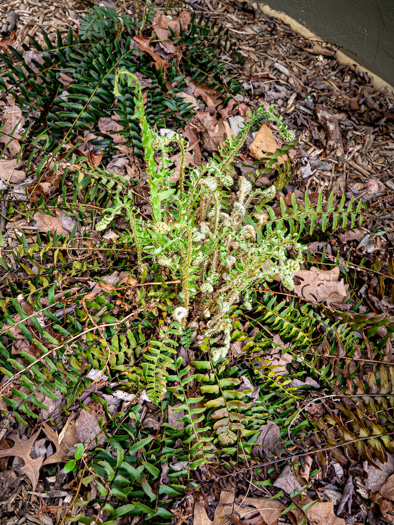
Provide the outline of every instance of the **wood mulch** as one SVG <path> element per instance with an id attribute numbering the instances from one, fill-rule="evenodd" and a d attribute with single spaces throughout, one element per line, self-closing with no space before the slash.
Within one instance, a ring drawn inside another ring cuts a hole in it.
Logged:
<path id="1" fill-rule="evenodd" d="M 394 239 L 394 221 L 392 212 L 394 205 L 394 97 L 386 90 L 377 90 L 366 73 L 358 73 L 351 67 L 337 61 L 335 48 L 322 42 L 313 42 L 295 32 L 286 24 L 263 13 L 257 4 L 244 1 L 226 0 L 188 0 L 182 6 L 226 26 L 238 46 L 239 60 L 224 56 L 230 74 L 240 81 L 245 91 L 237 100 L 253 107 L 273 104 L 290 128 L 295 131 L 298 144 L 294 165 L 293 190 L 301 192 L 333 191 L 340 197 L 343 193 L 373 204 L 368 223 L 360 238 L 362 242 L 369 236 L 368 242 L 358 248 L 361 256 L 365 253 L 374 256 L 390 253 Z M 44 29 L 51 37 L 58 29 L 65 33 L 69 27 L 77 29 L 81 17 L 94 3 L 81 0 L 54 1 L 50 0 L 12 0 L 0 8 L 0 29 L 11 12 L 17 14 L 17 25 L 11 43 L 20 51 L 28 40 L 28 35 L 39 38 L 40 30 Z M 0 506 L 0 522 L 9 525 L 36 524 L 53 525 L 63 513 L 54 509 L 53 514 L 36 514 L 34 510 L 40 509 L 40 495 L 27 492 L 21 485 L 21 489 Z M 53 490 L 46 493 L 45 505 L 61 507 L 69 505 L 72 499 L 72 490 Z M 22 517 L 1 519 L 1 514 L 17 508 L 24 500 L 30 500 L 32 510 Z M 111 6 L 116 5 L 132 15 L 135 5 L 134 0 L 105 1 L 101 2 Z M 379 311 L 390 307 L 376 301 L 375 308 Z"/>

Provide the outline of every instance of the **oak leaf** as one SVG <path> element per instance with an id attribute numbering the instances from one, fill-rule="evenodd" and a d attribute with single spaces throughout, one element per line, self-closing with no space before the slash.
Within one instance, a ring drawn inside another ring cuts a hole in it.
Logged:
<path id="1" fill-rule="evenodd" d="M 41 430 L 41 428 L 27 440 L 21 440 L 18 434 L 12 434 L 8 437 L 14 442 L 14 447 L 3 450 L 0 450 L 0 457 L 20 457 L 24 462 L 24 466 L 20 468 L 20 471 L 28 477 L 32 485 L 33 492 L 35 491 L 39 478 L 40 469 L 44 458 L 40 457 L 33 459 L 30 454 L 36 440 Z"/>
<path id="2" fill-rule="evenodd" d="M 243 504 L 254 507 L 258 510 L 266 525 L 276 525 L 282 513 L 286 508 L 284 504 L 277 500 L 273 500 L 264 498 L 246 498 L 242 500 Z"/>
<path id="3" fill-rule="evenodd" d="M 343 280 L 339 281 L 339 266 L 327 271 L 321 270 L 317 267 L 313 267 L 309 270 L 300 270 L 294 275 L 299 282 L 295 284 L 294 290 L 296 294 L 311 302 L 325 303 L 328 305 L 335 304 L 339 305 L 344 303 L 348 297 L 348 285 L 344 284 Z"/>

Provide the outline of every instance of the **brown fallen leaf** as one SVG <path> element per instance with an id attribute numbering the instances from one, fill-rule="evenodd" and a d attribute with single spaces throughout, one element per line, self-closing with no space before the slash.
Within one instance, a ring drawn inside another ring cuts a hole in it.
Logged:
<path id="1" fill-rule="evenodd" d="M 227 122 L 221 119 L 217 121 L 215 113 L 213 115 L 208 111 L 201 111 L 195 114 L 205 130 L 202 137 L 203 146 L 206 151 L 211 152 L 217 152 L 219 146 L 233 135 L 233 133 Z"/>
<path id="2" fill-rule="evenodd" d="M 18 170 L 17 168 L 19 164 L 16 159 L 12 159 L 8 160 L 0 160 L 0 178 L 7 182 L 15 184 L 19 184 L 24 181 L 26 177 L 26 173 L 22 170 Z"/>
<path id="3" fill-rule="evenodd" d="M 33 460 L 30 454 L 36 440 L 41 430 L 41 428 L 27 440 L 21 440 L 18 434 L 12 434 L 8 437 L 14 442 L 14 447 L 3 450 L 0 450 L 0 457 L 20 457 L 24 462 L 24 466 L 20 468 L 20 471 L 28 477 L 32 485 L 33 492 L 35 491 L 39 478 L 40 469 L 43 462 L 43 457 L 39 457 Z"/>
<path id="4" fill-rule="evenodd" d="M 47 458 L 43 463 L 43 465 L 53 464 L 57 464 L 62 462 L 66 462 L 70 459 L 68 455 L 70 447 L 63 441 L 59 442 L 59 436 L 48 424 L 44 422 L 43 425 L 43 430 L 47 437 L 47 438 L 51 440 L 55 446 L 56 450 L 54 454 Z"/>
<path id="5" fill-rule="evenodd" d="M 258 131 L 252 143 L 249 148 L 251 156 L 257 160 L 259 160 L 264 157 L 268 153 L 274 153 L 279 147 L 279 146 L 270 128 L 265 124 L 263 124 Z M 278 163 L 283 164 L 287 158 L 287 156 L 278 157 Z"/>
<path id="6" fill-rule="evenodd" d="M 174 409 L 178 408 L 181 404 L 180 402 L 179 404 L 172 406 L 174 407 L 168 406 L 168 424 L 174 428 L 181 429 L 183 429 L 185 425 L 186 424 L 182 421 L 177 421 L 180 419 L 184 417 L 184 411 L 176 411 L 175 413 Z"/>
<path id="7" fill-rule="evenodd" d="M 52 194 L 55 190 L 59 188 L 61 181 L 62 177 L 62 173 L 60 171 L 56 173 L 49 169 L 40 177 L 40 181 L 28 186 L 29 195 L 32 202 L 39 202 L 41 196 L 47 197 Z"/>
<path id="8" fill-rule="evenodd" d="M 394 501 L 394 475 L 391 475 L 383 485 L 380 490 L 380 492 L 383 497 L 392 501 Z"/>
<path id="9" fill-rule="evenodd" d="M 260 513 L 266 525 L 276 525 L 283 511 L 286 507 L 284 504 L 277 500 L 273 500 L 262 498 L 246 498 L 242 500 L 243 504 L 256 508 Z"/>
<path id="10" fill-rule="evenodd" d="M 179 92 L 181 93 L 177 93 L 177 97 L 181 98 L 185 103 L 191 104 L 194 109 L 198 110 L 199 108 L 198 102 L 194 96 L 183 92 Z"/>
<path id="11" fill-rule="evenodd" d="M 260 434 L 255 444 L 252 449 L 252 454 L 261 458 L 265 455 L 267 457 L 278 456 L 281 450 L 280 435 L 280 428 L 275 422 L 269 421 L 268 423 L 260 427 L 259 430 Z"/>
<path id="12" fill-rule="evenodd" d="M 290 494 L 294 492 L 299 492 L 302 488 L 300 484 L 294 475 L 289 465 L 287 465 L 283 470 L 277 479 L 274 481 L 273 486 L 282 489 L 285 493 Z"/>
<path id="13" fill-rule="evenodd" d="M 189 123 L 185 126 L 184 133 L 185 137 L 188 139 L 189 143 L 190 150 L 192 150 L 194 154 L 193 158 L 195 166 L 199 166 L 202 160 L 202 155 L 197 134 Z"/>
<path id="14" fill-rule="evenodd" d="M 204 506 L 201 501 L 200 503 L 198 500 L 195 504 L 194 510 L 194 514 L 193 525 L 212 525 L 213 522 L 209 519 L 206 511 Z"/>
<path id="15" fill-rule="evenodd" d="M 42 213 L 35 213 L 33 218 L 36 222 L 36 225 L 39 232 L 48 232 L 60 234 L 69 235 L 73 229 L 75 225 L 75 221 L 69 217 L 64 213 L 57 210 L 56 212 L 56 216 L 47 215 Z"/>
<path id="16" fill-rule="evenodd" d="M 283 377 L 288 375 L 287 365 L 293 361 L 292 355 L 284 351 L 289 347 L 289 343 L 285 344 L 283 342 L 278 334 L 276 334 L 273 339 L 273 342 L 277 345 L 272 351 L 270 356 L 264 357 L 261 361 L 262 369 L 269 373 L 272 373 L 273 377 L 283 376 Z"/>
<path id="17" fill-rule="evenodd" d="M 222 101 L 216 90 L 210 86 L 206 84 L 199 84 L 198 86 L 191 82 L 188 86 L 188 90 L 190 90 L 195 97 L 201 97 L 204 102 L 208 108 L 216 108 Z"/>
<path id="18" fill-rule="evenodd" d="M 345 519 L 340 518 L 335 515 L 334 510 L 334 504 L 331 500 L 330 502 L 318 502 L 316 503 L 305 511 L 305 514 L 310 525 L 345 525 L 346 523 Z M 307 502 L 303 502 L 304 504 Z"/>
<path id="19" fill-rule="evenodd" d="M 294 290 L 296 294 L 311 302 L 325 303 L 329 305 L 335 304 L 340 305 L 344 304 L 349 295 L 348 290 L 348 285 L 344 284 L 343 280 L 339 281 L 339 267 L 336 267 L 329 271 L 321 270 L 317 267 L 313 267 L 309 270 L 299 270 L 294 276 L 296 279 Z"/>
<path id="20" fill-rule="evenodd" d="M 225 522 L 225 518 L 233 514 L 233 506 L 235 495 L 235 491 L 223 490 L 220 495 L 219 503 L 216 508 L 214 518 L 213 525 L 223 525 Z"/>
<path id="21" fill-rule="evenodd" d="M 175 43 L 177 39 L 169 40 L 172 34 L 179 35 L 181 29 L 186 29 L 190 22 L 191 16 L 188 11 L 182 11 L 175 19 L 171 19 L 162 14 L 158 13 L 155 16 L 152 23 L 153 28 L 157 36 L 161 40 L 159 43 L 162 48 L 168 53 L 172 54 L 177 53 L 178 49 Z"/>
<path id="22" fill-rule="evenodd" d="M 86 410 L 82 409 L 79 416 L 76 421 L 75 424 L 76 433 L 78 442 L 82 443 L 86 446 L 88 450 L 95 448 L 96 444 L 95 442 L 97 438 L 99 444 L 103 444 L 105 440 L 105 436 L 102 432 L 98 423 L 98 418 L 97 413 L 93 410 Z"/>
<path id="23" fill-rule="evenodd" d="M 323 127 L 325 131 L 327 142 L 326 140 L 326 145 L 327 153 L 331 153 L 336 156 L 340 157 L 344 155 L 343 141 L 342 138 L 338 120 L 322 105 L 316 105 L 315 109 L 315 113 L 318 121 Z"/>
<path id="24" fill-rule="evenodd" d="M 13 30 L 7 38 L 1 38 L 0 41 L 0 48 L 6 50 L 8 45 L 12 45 L 16 37 L 17 30 Z"/>
<path id="25" fill-rule="evenodd" d="M 169 66 L 169 62 L 165 60 L 156 53 L 153 47 L 150 43 L 152 39 L 140 35 L 136 35 L 133 39 L 138 45 L 140 50 L 145 52 L 149 54 L 153 59 L 155 63 L 157 69 L 161 69 L 165 70 Z"/>
<path id="26" fill-rule="evenodd" d="M 21 109 L 17 105 L 13 104 L 4 108 L 3 112 L 2 119 L 5 120 L 5 124 L 0 135 L 0 143 L 8 144 L 7 148 L 9 152 L 11 157 L 17 157 L 21 147 L 18 140 L 22 136 L 16 131 L 24 125 L 24 120 Z M 6 135 L 12 135 L 13 139 L 12 137 Z"/>
<path id="27" fill-rule="evenodd" d="M 370 493 L 369 497 L 371 502 L 373 502 L 377 504 L 383 517 L 387 521 L 384 523 L 394 524 L 394 505 L 392 501 L 388 499 L 382 497 L 382 495 L 378 493 Z"/>

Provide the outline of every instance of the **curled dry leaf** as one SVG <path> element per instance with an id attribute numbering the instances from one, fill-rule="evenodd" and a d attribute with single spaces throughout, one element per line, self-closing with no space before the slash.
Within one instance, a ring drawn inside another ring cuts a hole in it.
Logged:
<path id="1" fill-rule="evenodd" d="M 258 131 L 252 143 L 249 148 L 251 156 L 257 160 L 259 160 L 264 157 L 268 153 L 274 153 L 279 147 L 279 146 L 270 128 L 265 124 L 263 124 Z M 288 156 L 282 156 L 278 158 L 278 164 L 283 164 Z"/>
<path id="2" fill-rule="evenodd" d="M 315 110 L 316 116 L 319 122 L 323 127 L 325 131 L 327 141 L 326 145 L 327 153 L 331 153 L 336 156 L 340 157 L 344 155 L 343 143 L 338 121 L 325 107 L 321 105 L 316 105 Z"/>
<path id="3" fill-rule="evenodd" d="M 43 430 L 47 437 L 47 438 L 51 440 L 55 446 L 56 450 L 55 453 L 50 456 L 44 461 L 43 465 L 53 464 L 57 464 L 63 462 L 67 462 L 69 458 L 70 450 L 69 446 L 65 440 L 60 440 L 59 436 L 48 424 L 44 422 L 43 425 Z"/>
<path id="4" fill-rule="evenodd" d="M 295 276 L 299 282 L 295 284 L 294 290 L 296 294 L 311 302 L 326 303 L 328 306 L 334 304 L 339 305 L 343 305 L 348 298 L 348 285 L 344 284 L 343 280 L 339 281 L 339 266 L 327 271 L 321 270 L 313 266 L 310 270 L 301 270 L 296 273 Z"/>

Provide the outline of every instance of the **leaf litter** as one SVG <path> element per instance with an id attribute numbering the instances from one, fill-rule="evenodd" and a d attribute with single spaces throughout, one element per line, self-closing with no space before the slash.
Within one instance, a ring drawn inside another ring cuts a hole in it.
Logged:
<path id="1" fill-rule="evenodd" d="M 239 129 L 250 105 L 275 101 L 291 126 L 297 130 L 300 149 L 294 164 L 296 185 L 287 185 L 287 196 L 296 191 L 325 189 L 345 192 L 347 196 L 380 204 L 379 212 L 368 223 L 369 238 L 345 233 L 333 238 L 327 251 L 329 256 L 334 245 L 345 256 L 349 249 L 357 260 L 357 249 L 372 260 L 378 273 L 383 268 L 378 259 L 384 258 L 386 243 L 392 243 L 394 238 L 390 232 L 393 189 L 384 174 L 392 165 L 392 145 L 389 138 L 390 104 L 388 94 L 374 90 L 365 74 L 357 75 L 336 61 L 335 49 L 305 40 L 280 22 L 262 14 L 258 6 L 247 2 L 207 2 L 198 0 L 192 4 L 207 11 L 212 18 L 219 18 L 233 34 L 243 35 L 239 51 L 247 59 L 228 68 L 242 81 L 245 92 L 224 109 L 216 91 L 206 84 L 189 82 L 187 90 L 181 97 L 195 108 L 196 114 L 183 131 L 194 154 L 190 164 L 198 165 L 207 153 L 217 152 L 222 143 Z M 38 484 L 41 465 L 64 463 L 75 451 L 75 445 L 80 442 L 93 450 L 95 438 L 103 439 L 96 411 L 82 409 L 77 418 L 67 425 L 67 431 L 58 433 L 44 421 L 42 431 L 55 447 L 55 452 L 47 457 L 31 458 L 31 452 L 41 431 L 20 437 L 15 433 L 6 435 L 14 446 L 0 450 L 1 458 L 18 457 L 24 464 L 18 468 L 30 481 L 34 492 Z M 194 523 L 222 523 L 226 516 L 233 514 L 234 522 L 252 523 L 258 513 L 265 524 L 276 524 L 288 504 L 287 498 L 275 499 L 245 496 L 242 485 L 237 498 L 233 489 L 222 491 L 205 503 L 197 500 L 194 507 Z M 315 253 L 315 267 L 298 271 L 294 293 L 307 301 L 340 309 L 349 301 L 351 287 L 346 274 L 337 266 L 331 269 L 326 259 Z M 179 61 L 181 53 L 177 46 L 177 35 L 187 27 L 191 13 L 184 11 L 170 18 L 158 12 L 152 22 L 158 42 L 146 36 L 133 37 L 135 44 L 152 58 L 156 66 L 167 70 L 172 59 Z M 77 23 L 77 9 L 73 4 L 60 6 L 56 17 L 51 10 L 41 15 L 45 2 L 40 5 L 21 0 L 18 31 L 11 29 L 14 17 L 8 17 L 7 34 L 0 43 L 3 50 L 9 43 L 20 47 L 30 20 L 39 15 L 50 30 Z M 333 501 L 320 501 L 304 511 L 309 523 L 340 525 L 346 521 L 335 514 L 345 515 L 354 522 L 356 502 L 352 477 L 348 474 L 339 484 L 333 476 L 331 485 L 317 476 L 318 483 L 334 486 L 342 498 L 335 511 Z M 7 144 L 8 160 L 0 160 L 0 178 L 14 186 L 26 179 L 26 167 L 15 160 L 21 148 L 19 143 L 25 122 L 19 107 L 8 100 L 2 109 L 6 122 L 5 133 L 17 131 L 12 142 L 3 137 L 2 144 Z M 371 490 L 375 511 L 392 523 L 392 483 L 391 454 L 378 470 L 369 464 L 364 466 L 366 490 Z M 265 356 L 263 368 L 281 383 L 298 365 L 280 336 L 275 335 L 273 341 L 279 346 Z M 69 235 L 79 221 L 57 209 L 54 214 L 34 213 L 33 230 Z M 254 449 L 269 457 L 281 456 L 280 427 L 269 419 L 267 424 L 258 428 Z M 247 147 L 250 154 L 256 161 L 277 149 L 278 142 L 269 126 L 262 124 Z M 287 465 L 278 474 L 272 485 L 287 494 L 300 490 L 304 482 Z M 111 117 L 99 123 L 99 130 L 116 144 L 122 144 L 122 126 Z M 365 279 L 376 313 L 383 311 L 382 280 L 377 273 L 375 280 Z M 35 203 L 58 190 L 60 182 L 52 183 L 49 175 L 35 186 Z M 126 157 L 113 158 L 107 166 L 122 175 L 126 173 Z M 304 376 L 290 379 L 293 388 L 323 384 Z M 20 482 L 11 470 L 3 470 L 4 484 L 18 488 Z M 85 153 L 94 165 L 102 163 L 101 153 L 88 149 Z M 181 429 L 182 411 L 171 414 L 172 427 Z M 294 523 L 302 522 L 302 514 L 292 510 L 287 517 Z M 47 420 L 60 406 L 55 405 L 42 413 Z M 282 43 L 276 49 L 270 42 L 275 34 Z M 69 89 L 72 79 L 63 77 L 64 89 Z M 156 425 L 157 418 L 147 415 L 148 425 Z M 124 392 L 125 403 L 132 403 L 135 399 Z M 329 459 L 324 469 L 335 470 Z M 36 23 L 28 34 L 35 34 L 39 27 Z M 44 451 L 45 444 L 41 439 L 38 451 Z M 274 169 L 269 171 L 267 180 L 272 177 Z M 181 469 L 188 465 L 175 462 Z M 229 8 L 237 9 L 236 17 Z M 50 404 L 47 396 L 42 404 Z M 145 86 L 152 80 L 144 78 Z"/>

